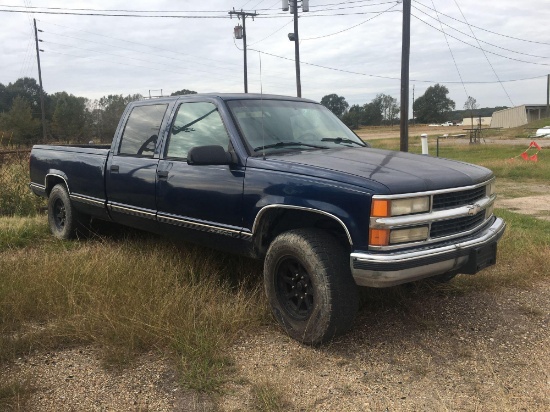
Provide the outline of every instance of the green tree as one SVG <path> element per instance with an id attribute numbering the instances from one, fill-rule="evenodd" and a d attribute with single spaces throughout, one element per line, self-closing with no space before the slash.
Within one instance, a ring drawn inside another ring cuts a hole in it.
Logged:
<path id="1" fill-rule="evenodd" d="M 377 95 L 370 103 L 366 103 L 363 107 L 363 112 L 364 112 L 362 124 L 366 125 L 375 126 L 381 125 L 383 119 L 382 108 L 382 104 L 381 99 Z"/>
<path id="2" fill-rule="evenodd" d="M 117 128 L 121 116 L 127 104 L 133 101 L 139 100 L 143 98 L 143 96 L 139 94 L 129 95 L 125 97 L 122 95 L 110 95 L 100 98 L 98 102 L 101 112 L 101 116 L 98 120 L 100 125 L 101 135 L 97 136 L 103 141 L 111 141 Z"/>
<path id="3" fill-rule="evenodd" d="M 336 94 L 330 94 L 325 96 L 321 100 L 321 104 L 323 105 L 333 112 L 336 116 L 341 117 L 346 111 L 349 106 L 344 97 Z"/>
<path id="4" fill-rule="evenodd" d="M 480 107 L 477 103 L 476 99 L 470 96 L 469 96 L 464 104 L 463 109 L 468 111 L 471 121 L 471 127 L 473 128 L 474 121 L 473 120 L 474 115 L 474 111 Z"/>
<path id="5" fill-rule="evenodd" d="M 396 119 L 399 113 L 400 109 L 397 103 L 397 99 L 389 95 L 383 94 L 378 94 L 375 99 L 378 103 L 381 111 L 382 117 L 386 124 L 389 123 L 393 125 L 393 123 Z"/>
<path id="6" fill-rule="evenodd" d="M 6 113 L 0 113 L 0 128 L 12 136 L 12 142 L 19 145 L 21 144 L 28 145 L 40 135 L 40 121 L 32 117 L 31 103 L 21 96 L 16 96 L 13 101 L 10 110 Z"/>
<path id="7" fill-rule="evenodd" d="M 55 93 L 55 98 L 56 104 L 53 116 L 52 127 L 52 132 L 56 137 L 69 143 L 70 141 L 79 142 L 83 141 L 85 136 L 87 111 L 86 107 L 87 99 L 82 97 L 77 97 L 71 94 L 65 92 Z"/>
<path id="8" fill-rule="evenodd" d="M 416 118 L 421 123 L 439 123 L 445 121 L 449 114 L 455 107 L 455 102 L 447 97 L 449 92 L 447 87 L 438 84 L 428 87 L 425 93 L 414 101 L 413 106 Z"/>
<path id="9" fill-rule="evenodd" d="M 186 89 L 183 89 L 172 93 L 171 96 L 184 95 L 193 94 L 197 94 L 197 92 L 195 91 L 190 90 Z"/>
<path id="10" fill-rule="evenodd" d="M 364 110 L 362 106 L 358 105 L 352 105 L 346 113 L 342 117 L 342 121 L 349 127 L 353 129 L 358 129 L 363 120 L 364 114 Z"/>

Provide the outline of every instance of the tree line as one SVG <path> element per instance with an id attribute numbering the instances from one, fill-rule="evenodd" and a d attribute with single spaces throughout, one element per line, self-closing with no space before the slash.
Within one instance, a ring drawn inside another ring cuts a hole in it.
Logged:
<path id="1" fill-rule="evenodd" d="M 116 130 L 120 118 L 127 104 L 133 101 L 143 99 L 141 94 L 126 95 L 107 95 L 95 100 L 72 95 L 64 91 L 51 94 L 44 93 L 46 140 L 69 143 L 110 142 Z M 27 145 L 43 141 L 40 96 L 40 88 L 35 79 L 25 77 L 7 85 L 0 84 L 0 144 Z M 398 122 L 400 110 L 397 99 L 389 95 L 380 93 L 370 103 L 349 105 L 344 97 L 332 93 L 321 98 L 321 103 L 339 117 L 349 127 L 392 125 Z M 455 102 L 447 97 L 449 90 L 444 86 L 437 84 L 427 88 L 426 92 L 413 102 L 415 121 L 419 123 L 440 123 L 450 120 L 479 115 L 490 116 L 494 110 L 506 107 L 479 109 L 476 100 L 469 96 L 462 111 L 455 111 Z M 196 94 L 193 90 L 182 89 L 170 95 Z"/>
<path id="2" fill-rule="evenodd" d="M 506 106 L 480 109 L 475 98 L 469 96 L 463 106 L 464 110 L 455 110 L 455 102 L 448 98 L 449 89 L 441 84 L 437 84 L 427 88 L 424 94 L 413 101 L 414 122 L 425 124 L 461 120 L 466 117 L 491 116 L 494 111 L 506 108 Z M 361 126 L 369 126 L 392 125 L 399 121 L 399 114 L 400 110 L 397 99 L 385 94 L 379 94 L 370 102 L 363 105 L 355 105 L 349 106 L 344 97 L 336 94 L 329 94 L 322 98 L 321 103 L 333 112 L 350 128 L 357 128 Z"/>
<path id="3" fill-rule="evenodd" d="M 121 95 L 110 95 L 104 96 L 99 99 L 90 99 L 73 95 L 63 91 L 51 94 L 44 93 L 45 116 L 47 140 L 68 143 L 107 142 L 111 141 L 121 116 L 127 104 L 144 98 L 141 94 Z M 0 143 L 26 146 L 43 141 L 40 96 L 40 87 L 34 78 L 25 77 L 7 85 L 0 83 Z M 184 89 L 172 93 L 172 95 L 197 93 L 191 90 Z"/>

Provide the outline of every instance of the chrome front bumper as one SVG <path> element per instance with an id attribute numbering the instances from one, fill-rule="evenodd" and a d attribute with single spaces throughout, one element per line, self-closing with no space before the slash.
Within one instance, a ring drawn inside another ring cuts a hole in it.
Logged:
<path id="1" fill-rule="evenodd" d="M 474 273 L 478 270 L 467 265 L 472 258 L 472 253 L 487 246 L 496 244 L 504 232 L 506 224 L 502 219 L 496 218 L 491 225 L 468 237 L 455 243 L 432 247 L 419 248 L 400 252 L 377 253 L 361 252 L 355 252 L 350 254 L 350 263 L 352 274 L 356 283 L 361 286 L 378 287 L 387 287 L 409 282 L 457 270 L 460 274 L 460 268 L 465 269 L 465 273 Z"/>

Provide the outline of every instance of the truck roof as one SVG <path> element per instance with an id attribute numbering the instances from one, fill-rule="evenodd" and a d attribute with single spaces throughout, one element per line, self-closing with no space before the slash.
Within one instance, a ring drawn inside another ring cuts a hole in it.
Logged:
<path id="1" fill-rule="evenodd" d="M 313 100 L 289 96 L 269 94 L 247 93 L 202 93 L 198 94 L 194 94 L 180 95 L 150 99 L 146 99 L 144 100 L 167 101 L 171 101 L 176 100 L 182 97 L 190 97 L 197 98 L 204 97 L 217 98 L 225 101 L 236 100 L 276 100 L 299 101 L 306 102 L 319 103 Z M 144 101 L 143 99 L 138 102 Z"/>

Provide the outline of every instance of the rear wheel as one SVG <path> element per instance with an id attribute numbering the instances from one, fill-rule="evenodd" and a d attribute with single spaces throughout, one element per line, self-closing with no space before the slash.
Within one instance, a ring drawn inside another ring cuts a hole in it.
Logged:
<path id="1" fill-rule="evenodd" d="M 347 253 L 337 240 L 325 232 L 317 229 L 297 229 L 279 235 L 270 246 L 264 263 L 264 283 L 269 302 L 276 319 L 291 337 L 301 342 L 309 344 L 318 344 L 344 333 L 350 329 L 358 309 L 358 289 L 351 275 Z"/>
<path id="2" fill-rule="evenodd" d="M 71 203 L 68 192 L 65 186 L 57 183 L 51 191 L 48 198 L 48 220 L 51 232 L 56 238 L 63 239 L 72 239 L 76 238 L 80 235 L 84 235 L 86 227 L 86 221 L 85 216 L 78 212 Z"/>

